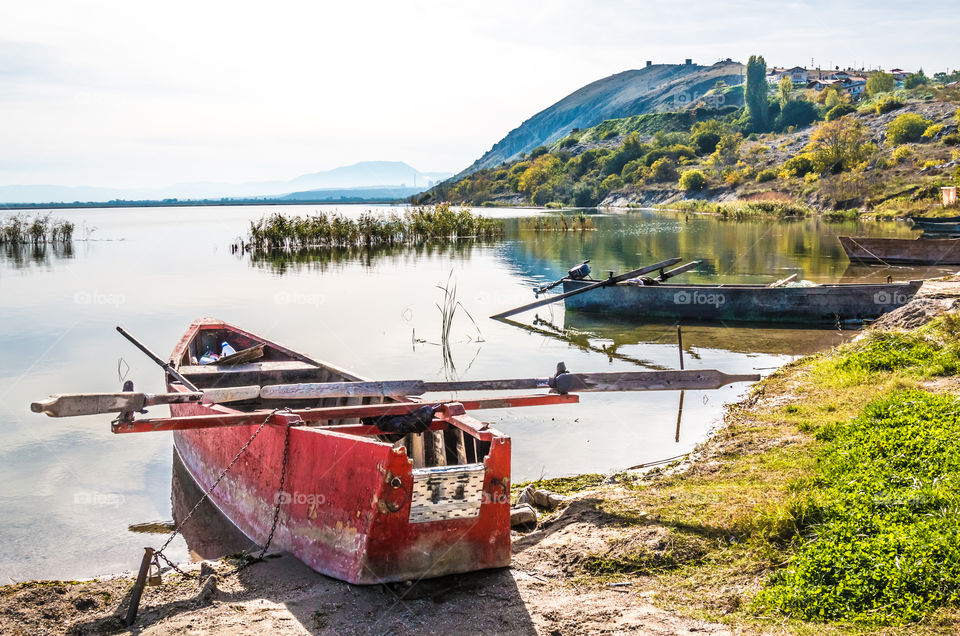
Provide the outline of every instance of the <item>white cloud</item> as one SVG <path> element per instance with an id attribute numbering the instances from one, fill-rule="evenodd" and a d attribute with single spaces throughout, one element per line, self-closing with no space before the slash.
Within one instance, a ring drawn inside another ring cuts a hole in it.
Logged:
<path id="1" fill-rule="evenodd" d="M 139 3 L 4 2 L 0 27 L 0 184 L 39 183 L 146 186 L 196 180 L 236 181 L 283 178 L 367 159 L 402 159 L 423 170 L 460 170 L 523 120 L 591 80 L 641 65 L 647 59 L 676 63 L 689 56 L 702 63 L 760 52 L 772 63 L 864 64 L 935 69 L 953 65 L 958 49 L 955 38 L 958 21 L 948 2 L 930 2 L 923 11 L 893 3 L 758 2 L 652 1 L 450 3 L 424 2 Z"/>

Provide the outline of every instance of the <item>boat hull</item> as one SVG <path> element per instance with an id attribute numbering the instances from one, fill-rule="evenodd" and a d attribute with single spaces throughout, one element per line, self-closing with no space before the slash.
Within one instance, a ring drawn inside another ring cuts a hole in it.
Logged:
<path id="1" fill-rule="evenodd" d="M 960 239 L 949 238 L 937 239 L 930 238 L 916 239 L 876 238 L 839 236 L 839 240 L 850 260 L 870 264 L 910 264 L 933 265 L 960 265 Z"/>
<path id="2" fill-rule="evenodd" d="M 415 468 L 406 448 L 374 437 L 342 433 L 319 426 L 290 427 L 289 452 L 282 490 L 281 483 L 286 427 L 271 424 L 264 427 L 214 489 L 215 482 L 257 430 L 257 426 L 175 431 L 173 441 L 186 470 L 222 513 L 249 538 L 263 546 L 269 538 L 278 501 L 280 513 L 270 549 L 287 550 L 316 571 L 358 585 L 418 579 L 509 565 L 511 551 L 509 490 L 510 439 L 466 415 L 449 418 L 451 429 L 471 432 L 477 440 L 473 464 Z M 224 405 L 172 404 L 171 413 L 176 417 L 237 413 Z M 184 343 L 194 336 L 188 332 L 172 359 L 181 359 Z M 170 391 L 185 390 L 177 383 L 167 383 Z M 447 431 L 427 432 L 422 435 L 446 435 Z"/>
<path id="3" fill-rule="evenodd" d="M 798 323 L 828 326 L 841 322 L 873 319 L 909 302 L 921 285 L 921 280 L 902 283 L 854 285 L 821 285 L 814 287 L 771 287 L 756 285 L 640 285 L 630 281 L 565 298 L 567 310 L 625 316 L 642 320 L 670 320 Z M 564 293 L 588 286 L 592 281 L 564 281 Z"/>

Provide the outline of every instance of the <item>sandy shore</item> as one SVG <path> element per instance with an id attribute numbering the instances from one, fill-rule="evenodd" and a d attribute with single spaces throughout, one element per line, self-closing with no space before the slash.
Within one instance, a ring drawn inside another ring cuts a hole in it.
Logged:
<path id="1" fill-rule="evenodd" d="M 569 542 L 586 529 L 583 519 L 569 523 L 575 514 L 566 513 L 547 528 L 517 541 L 512 568 L 428 580 L 412 585 L 354 586 L 319 575 L 289 555 L 278 555 L 239 571 L 225 562 L 210 563 L 201 582 L 197 563 L 188 566 L 189 579 L 166 573 L 162 586 L 146 588 L 136 624 L 127 630 L 121 618 L 127 607 L 133 577 L 114 577 L 83 582 L 31 582 L 0 589 L 0 634 L 94 634 L 109 633 L 152 634 L 445 634 L 460 633 L 539 634 L 633 633 L 664 634 L 688 633 L 729 634 L 725 627 L 679 617 L 653 606 L 633 585 L 578 584 L 561 565 L 566 552 L 556 544 Z"/>

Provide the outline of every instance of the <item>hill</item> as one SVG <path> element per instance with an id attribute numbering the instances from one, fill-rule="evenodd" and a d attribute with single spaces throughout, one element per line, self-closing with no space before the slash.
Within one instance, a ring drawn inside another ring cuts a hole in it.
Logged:
<path id="1" fill-rule="evenodd" d="M 573 128 L 586 128 L 594 126 L 605 120 L 664 111 L 673 111 L 696 102 L 709 92 L 720 80 L 730 86 L 742 84 L 744 69 L 742 64 L 727 60 L 710 66 L 690 65 L 652 65 L 642 69 L 625 71 L 594 82 L 585 86 L 530 118 L 509 133 L 469 167 L 457 176 L 462 176 L 512 160 L 537 147 L 554 142 L 570 133 Z"/>
<path id="2" fill-rule="evenodd" d="M 803 214 L 815 209 L 851 217 L 864 212 L 886 217 L 931 213 L 939 208 L 940 187 L 956 184 L 960 173 L 960 135 L 956 126 L 960 89 L 947 85 L 900 90 L 854 104 L 843 102 L 832 108 L 817 101 L 822 95 L 810 90 L 796 90 L 783 105 L 771 95 L 769 132 L 753 132 L 742 108 L 696 108 L 613 119 L 565 136 L 522 157 L 445 182 L 416 198 L 421 203 L 442 201 L 475 205 L 546 205 L 552 207 L 648 207 L 659 204 L 712 212 L 743 214 L 741 202 L 767 200 L 756 209 Z M 718 207 L 716 202 L 738 202 Z"/>

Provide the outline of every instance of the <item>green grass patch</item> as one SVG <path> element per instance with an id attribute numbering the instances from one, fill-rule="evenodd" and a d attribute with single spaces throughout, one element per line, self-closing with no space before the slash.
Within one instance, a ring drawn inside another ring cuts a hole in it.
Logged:
<path id="1" fill-rule="evenodd" d="M 741 201 L 713 202 L 701 200 L 684 200 L 668 204 L 662 204 L 656 207 L 687 212 L 714 214 L 724 218 L 739 219 L 755 217 L 796 218 L 810 216 L 816 213 L 812 208 L 799 202 L 779 201 Z"/>
<path id="2" fill-rule="evenodd" d="M 960 602 L 960 401 L 953 395 L 937 395 L 915 390 L 898 392 L 869 404 L 858 418 L 819 432 L 827 444 L 820 454 L 819 483 L 807 516 L 822 521 L 810 525 L 796 540 L 797 548 L 787 567 L 775 573 L 755 601 L 758 611 L 776 611 L 806 620 L 845 621 L 874 625 L 901 624 L 918 620 L 935 609 Z M 921 349 L 909 348 L 913 355 L 923 359 Z"/>
<path id="3" fill-rule="evenodd" d="M 563 477 L 548 479 L 543 479 L 513 484 L 513 489 L 517 492 L 530 485 L 538 489 L 544 489 L 559 494 L 568 494 L 586 490 L 600 486 L 608 477 L 601 474 L 592 474 L 591 473 L 567 477 Z"/>

